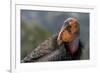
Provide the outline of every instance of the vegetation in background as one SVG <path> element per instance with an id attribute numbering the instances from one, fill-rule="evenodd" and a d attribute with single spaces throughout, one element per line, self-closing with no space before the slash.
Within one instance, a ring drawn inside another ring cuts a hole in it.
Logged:
<path id="1" fill-rule="evenodd" d="M 27 55 L 46 39 L 56 33 L 60 30 L 62 25 L 63 25 L 64 20 L 70 17 L 73 17 L 77 18 L 80 24 L 80 38 L 84 45 L 85 48 L 86 46 L 86 48 L 84 52 L 83 58 L 88 59 L 89 57 L 89 13 L 85 13 L 71 12 L 64 12 L 48 11 L 43 11 L 27 10 L 21 10 L 21 37 L 20 35 L 21 39 L 21 59 L 22 59 Z"/>
<path id="2" fill-rule="evenodd" d="M 29 23 L 28 23 L 24 21 L 22 21 L 21 24 L 21 46 L 22 44 L 21 48 L 21 52 L 22 58 L 20 59 L 22 59 L 29 53 L 34 49 L 41 43 L 51 35 L 51 33 L 45 29 L 41 26 L 41 27 L 37 24 L 33 23 L 33 24 L 29 26 Z"/>

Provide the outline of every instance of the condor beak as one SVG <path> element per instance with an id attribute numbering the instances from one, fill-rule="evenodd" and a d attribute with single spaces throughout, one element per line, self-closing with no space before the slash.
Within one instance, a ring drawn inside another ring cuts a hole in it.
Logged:
<path id="1" fill-rule="evenodd" d="M 58 45 L 61 45 L 62 43 L 62 39 L 61 41 L 58 37 L 57 40 Z"/>
<path id="2" fill-rule="evenodd" d="M 64 29 L 62 28 L 59 33 L 58 36 L 57 41 L 59 46 L 60 45 L 63 43 L 62 36 L 61 36 Z"/>

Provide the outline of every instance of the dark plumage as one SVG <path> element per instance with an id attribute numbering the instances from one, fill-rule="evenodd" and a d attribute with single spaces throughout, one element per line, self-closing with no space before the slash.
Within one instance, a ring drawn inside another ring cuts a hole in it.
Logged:
<path id="1" fill-rule="evenodd" d="M 60 32 L 57 34 L 53 35 L 53 36 L 46 40 L 41 44 L 27 56 L 21 61 L 22 63 L 31 62 L 37 62 L 41 61 L 39 62 L 44 61 L 44 62 L 49 61 L 58 61 L 73 60 L 79 60 L 82 52 L 82 45 L 79 39 L 75 38 L 78 37 L 79 37 L 79 30 L 75 31 L 77 30 L 73 27 L 74 28 L 71 30 L 70 29 L 69 27 L 67 31 L 66 28 L 67 26 L 68 28 L 69 22 L 71 19 L 73 23 L 72 26 L 73 26 L 74 22 L 74 19 L 76 18 L 70 18 L 66 20 L 65 21 L 65 22 Z M 70 32 L 73 31 L 73 30 L 78 34 L 75 34 Z M 75 21 L 75 22 L 77 26 L 76 19 Z M 67 25 L 65 25 L 66 21 L 67 23 Z M 76 28 L 78 29 L 78 27 Z M 73 47 L 74 45 L 74 49 Z M 76 42 L 77 41 L 79 42 Z"/>

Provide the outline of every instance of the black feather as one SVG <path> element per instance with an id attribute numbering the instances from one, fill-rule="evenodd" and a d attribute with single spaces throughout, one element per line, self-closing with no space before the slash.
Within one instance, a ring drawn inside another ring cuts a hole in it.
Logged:
<path id="1" fill-rule="evenodd" d="M 82 53 L 82 44 L 83 43 L 79 42 L 79 46 L 77 51 L 73 54 L 70 54 L 68 50 L 68 49 L 64 48 L 67 47 L 68 48 L 68 46 L 63 44 L 62 45 L 58 45 L 57 42 L 57 40 L 58 34 L 55 35 L 51 37 L 45 41 L 34 50 L 30 53 L 32 54 L 30 54 L 24 58 L 21 62 L 23 63 L 32 62 L 39 62 L 54 61 L 59 61 L 74 60 L 80 60 L 80 57 Z"/>

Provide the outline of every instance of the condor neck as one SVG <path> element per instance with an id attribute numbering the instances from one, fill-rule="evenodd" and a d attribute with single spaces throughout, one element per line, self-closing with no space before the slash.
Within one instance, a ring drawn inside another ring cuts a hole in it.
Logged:
<path id="1" fill-rule="evenodd" d="M 78 50 L 79 44 L 79 37 L 75 38 L 72 42 L 66 43 L 64 43 L 65 45 L 66 50 L 71 54 L 73 54 Z"/>

